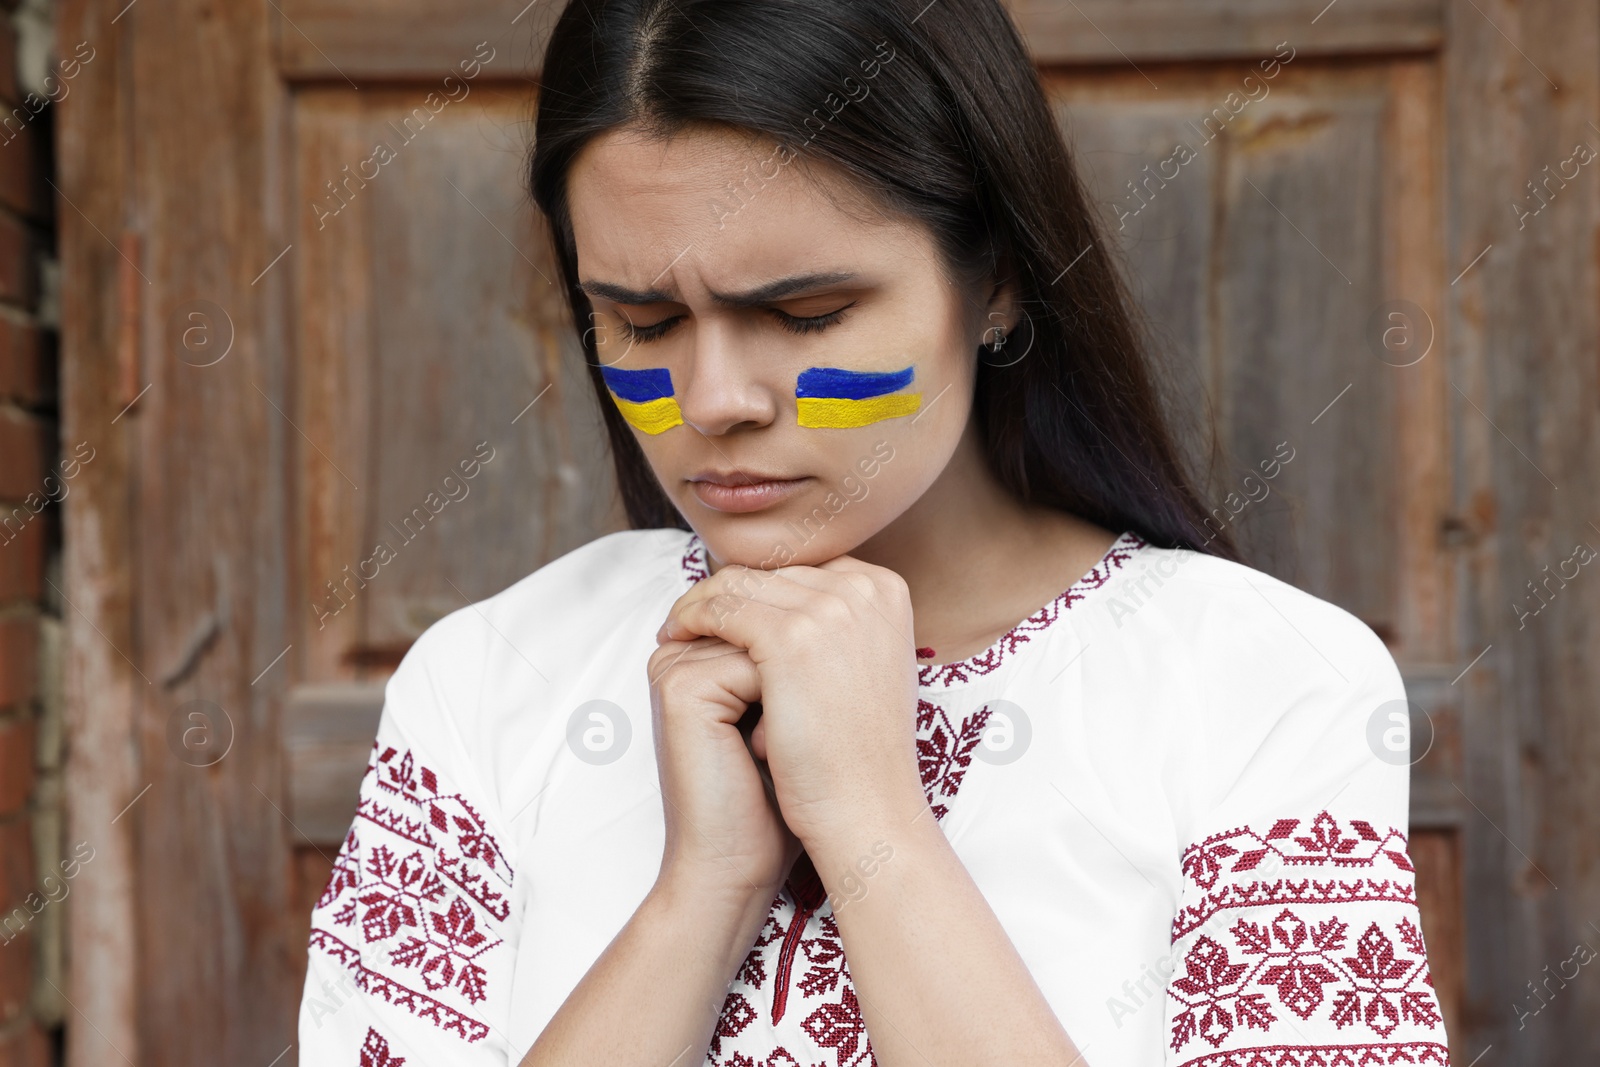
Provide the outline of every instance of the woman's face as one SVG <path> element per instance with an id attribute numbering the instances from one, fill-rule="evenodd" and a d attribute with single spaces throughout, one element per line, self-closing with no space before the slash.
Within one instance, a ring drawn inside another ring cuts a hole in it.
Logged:
<path id="1" fill-rule="evenodd" d="M 756 567 L 817 563 L 850 550 L 894 522 L 940 478 L 968 427 L 978 346 L 1014 320 L 989 292 L 963 293 L 945 278 L 932 236 L 914 222 L 877 220 L 837 172 L 733 131 L 701 130 L 654 142 L 632 131 L 613 131 L 588 145 L 574 163 L 568 186 L 580 281 L 594 308 L 593 335 L 609 389 L 667 495 L 706 543 L 715 561 Z"/>

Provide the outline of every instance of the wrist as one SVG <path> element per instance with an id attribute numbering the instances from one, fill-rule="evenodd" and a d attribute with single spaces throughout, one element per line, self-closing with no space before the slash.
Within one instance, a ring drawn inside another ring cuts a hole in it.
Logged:
<path id="1" fill-rule="evenodd" d="M 710 904 L 719 908 L 742 907 L 758 899 L 763 903 L 769 902 L 782 883 L 750 879 L 725 863 L 715 869 L 687 861 L 662 863 L 651 893 L 680 905 L 700 907 Z"/>
<path id="2" fill-rule="evenodd" d="M 892 792 L 842 799 L 826 806 L 814 805 L 807 813 L 789 820 L 812 862 L 841 858 L 850 859 L 880 840 L 902 840 L 937 823 L 920 781 Z"/>
<path id="3" fill-rule="evenodd" d="M 770 906 L 779 886 L 752 885 L 748 883 L 730 884 L 727 879 L 686 871 L 664 868 L 647 896 L 647 904 L 679 929 L 695 929 L 697 938 L 706 938 L 724 953 L 727 973 L 732 974 L 742 962 L 770 912 Z"/>
<path id="4" fill-rule="evenodd" d="M 938 881 L 948 877 L 949 864 L 960 862 L 931 810 L 915 820 L 858 827 L 856 833 L 834 837 L 811 856 L 835 915 L 852 912 L 867 899 L 893 903 L 927 879 Z"/>
<path id="5" fill-rule="evenodd" d="M 857 808 L 852 816 L 835 818 L 821 823 L 803 838 L 805 848 L 819 874 L 830 887 L 836 877 L 846 877 L 846 872 L 855 871 L 857 875 L 868 878 L 877 861 L 887 860 L 890 853 L 926 847 L 932 834 L 940 844 L 945 842 L 944 835 L 920 788 L 913 803 Z"/>

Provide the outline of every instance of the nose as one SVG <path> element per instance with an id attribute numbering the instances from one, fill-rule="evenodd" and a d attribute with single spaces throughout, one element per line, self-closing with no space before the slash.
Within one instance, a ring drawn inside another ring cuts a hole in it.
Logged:
<path id="1" fill-rule="evenodd" d="M 683 381 L 677 388 L 679 407 L 684 422 L 708 437 L 716 437 L 742 429 L 750 429 L 771 424 L 779 409 L 779 399 L 772 389 L 772 383 L 761 381 L 754 372 L 748 348 L 729 325 L 701 320 L 696 326 L 693 352 Z"/>

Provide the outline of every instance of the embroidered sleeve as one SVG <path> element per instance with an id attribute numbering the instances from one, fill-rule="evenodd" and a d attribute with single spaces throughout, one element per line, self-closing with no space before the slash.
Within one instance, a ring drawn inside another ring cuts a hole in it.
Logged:
<path id="1" fill-rule="evenodd" d="M 384 709 L 359 793 L 358 808 L 311 918 L 308 970 L 299 1013 L 299 1062 L 308 1067 L 394 1067 L 449 1063 L 458 1067 L 505 1067 L 509 1056 L 505 1024 L 515 948 L 511 894 L 514 873 L 501 844 L 503 837 L 451 719 L 454 671 L 429 665 L 443 661 L 442 634 L 424 633 L 386 685 Z"/>
<path id="2" fill-rule="evenodd" d="M 1447 1065 L 1449 1058 L 1441 1013 L 1430 976 L 1407 844 L 1408 767 L 1405 760 L 1385 759 L 1368 740 L 1370 724 L 1386 710 L 1406 709 L 1404 687 L 1394 661 L 1377 636 L 1360 626 L 1366 635 L 1326 645 L 1324 666 L 1262 667 L 1261 706 L 1281 701 L 1282 712 L 1236 725 L 1249 754 L 1216 761 L 1227 780 L 1180 859 L 1182 892 L 1171 932 L 1176 963 L 1167 985 L 1167 1067 L 1309 1067 L 1333 1063 Z M 1231 700 L 1251 706 L 1251 680 L 1236 681 Z"/>

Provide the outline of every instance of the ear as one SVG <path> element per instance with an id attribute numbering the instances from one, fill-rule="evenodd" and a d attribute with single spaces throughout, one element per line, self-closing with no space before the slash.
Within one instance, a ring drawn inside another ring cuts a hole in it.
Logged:
<path id="1" fill-rule="evenodd" d="M 999 335 L 1010 336 L 1020 322 L 1020 290 L 1015 273 L 1007 262 L 1001 262 L 998 274 L 990 281 L 988 298 L 980 328 L 981 336 L 976 343 L 992 346 Z"/>

